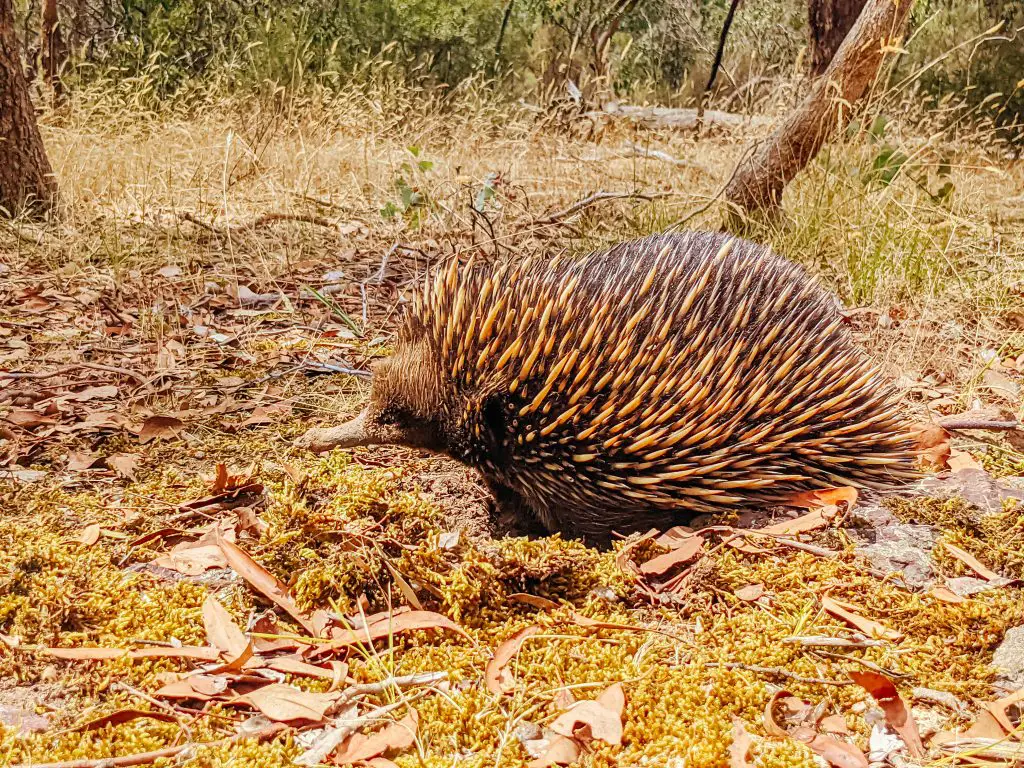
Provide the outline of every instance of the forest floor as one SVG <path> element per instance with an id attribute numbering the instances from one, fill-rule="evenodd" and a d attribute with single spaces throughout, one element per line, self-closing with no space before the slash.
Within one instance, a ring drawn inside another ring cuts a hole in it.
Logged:
<path id="1" fill-rule="evenodd" d="M 354 414 L 366 393 L 367 362 L 387 353 L 402 303 L 422 270 L 452 255 L 575 251 L 675 226 L 718 228 L 717 194 L 746 146 L 764 129 L 672 132 L 618 123 L 570 131 L 470 101 L 446 112 L 369 97 L 273 109 L 223 104 L 185 116 L 147 115 L 83 100 L 45 118 L 46 141 L 61 184 L 64 210 L 56 223 L 0 225 L 0 764 L 254 766 L 303 764 L 492 765 L 810 766 L 822 758 L 846 766 L 928 764 L 1009 765 L 1021 760 L 1020 692 L 1024 674 L 1024 520 L 1024 437 L 1018 432 L 971 432 L 941 437 L 935 476 L 912 493 L 882 500 L 827 494 L 797 510 L 765 510 L 715 523 L 776 526 L 773 537 L 736 534 L 734 528 L 625 542 L 604 553 L 557 536 L 532 539 L 489 535 L 487 495 L 470 471 L 443 459 L 395 449 L 335 451 L 320 458 L 291 448 L 297 435 Z M 878 123 L 822 156 L 788 191 L 783 225 L 749 233 L 803 264 L 843 298 L 856 337 L 885 365 L 917 421 L 970 411 L 1005 420 L 1024 416 L 1024 168 L 985 136 L 929 136 Z"/>

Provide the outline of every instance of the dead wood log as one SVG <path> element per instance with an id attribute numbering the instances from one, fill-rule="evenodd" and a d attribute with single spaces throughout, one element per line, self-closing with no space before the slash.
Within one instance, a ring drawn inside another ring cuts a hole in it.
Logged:
<path id="1" fill-rule="evenodd" d="M 777 212 L 785 186 L 815 157 L 821 148 L 836 132 L 845 128 L 851 118 L 853 105 L 866 93 L 878 74 L 884 55 L 903 32 L 913 0 L 869 0 L 822 77 L 815 82 L 810 93 L 757 150 L 742 161 L 725 192 L 725 197 L 734 208 L 733 213 L 749 214 L 760 211 L 770 217 Z"/>

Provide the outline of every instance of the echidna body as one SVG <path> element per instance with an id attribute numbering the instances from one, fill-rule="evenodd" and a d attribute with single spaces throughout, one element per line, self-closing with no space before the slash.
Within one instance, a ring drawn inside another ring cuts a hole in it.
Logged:
<path id="1" fill-rule="evenodd" d="M 915 456 L 890 388 L 842 323 L 835 300 L 813 283 L 803 270 L 762 246 L 719 234 L 691 232 L 650 237 L 577 258 L 461 267 L 456 263 L 441 271 L 415 296 L 392 357 L 375 365 L 371 403 L 334 444 L 400 443 L 440 451 L 478 469 L 500 503 L 534 515 L 549 529 L 604 540 L 609 534 L 680 522 L 695 514 L 784 499 L 799 490 L 835 485 L 878 487 L 914 477 Z"/>

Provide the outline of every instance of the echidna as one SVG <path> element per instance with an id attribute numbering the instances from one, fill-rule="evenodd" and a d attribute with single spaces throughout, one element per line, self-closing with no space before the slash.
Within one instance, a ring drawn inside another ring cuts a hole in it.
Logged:
<path id="1" fill-rule="evenodd" d="M 799 267 L 758 244 L 721 234 L 689 232 L 654 236 L 583 256 L 459 267 L 457 261 L 435 275 L 414 298 L 393 356 L 374 365 L 371 403 L 355 420 L 332 430 L 313 430 L 301 442 L 311 448 L 399 443 L 445 453 L 479 470 L 499 504 L 533 515 L 548 529 L 605 541 L 613 530 L 624 532 L 680 522 L 695 514 L 785 499 L 796 491 L 834 485 L 878 487 L 915 477 L 915 457 L 907 426 L 898 414 L 892 390 L 843 324 L 836 302 Z"/>

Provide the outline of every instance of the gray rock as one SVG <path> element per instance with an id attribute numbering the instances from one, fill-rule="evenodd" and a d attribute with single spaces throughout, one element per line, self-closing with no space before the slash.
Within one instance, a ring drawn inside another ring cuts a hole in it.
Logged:
<path id="1" fill-rule="evenodd" d="M 957 577 L 948 579 L 944 585 L 956 594 L 962 597 L 968 597 L 975 594 L 987 591 L 1001 585 L 995 582 L 990 582 L 974 577 Z"/>
<path id="2" fill-rule="evenodd" d="M 1001 676 L 1015 688 L 1024 688 L 1024 625 L 1009 629 L 1005 634 L 1003 641 L 994 654 L 992 664 L 999 671 Z"/>
<path id="3" fill-rule="evenodd" d="M 931 554 L 939 535 L 934 527 L 927 525 L 896 524 L 877 528 L 873 531 L 874 541 L 858 548 L 859 552 L 867 558 L 875 568 L 888 573 L 902 572 L 903 581 L 911 588 L 921 589 L 930 585 L 934 578 Z"/>
<path id="4" fill-rule="evenodd" d="M 967 468 L 953 472 L 944 478 L 928 478 L 921 483 L 922 490 L 929 495 L 945 498 L 959 496 L 974 506 L 982 513 L 989 514 L 1002 511 L 1004 500 L 1008 498 L 1024 500 L 1024 491 L 1016 487 L 1009 481 L 995 479 L 983 470 Z"/>

